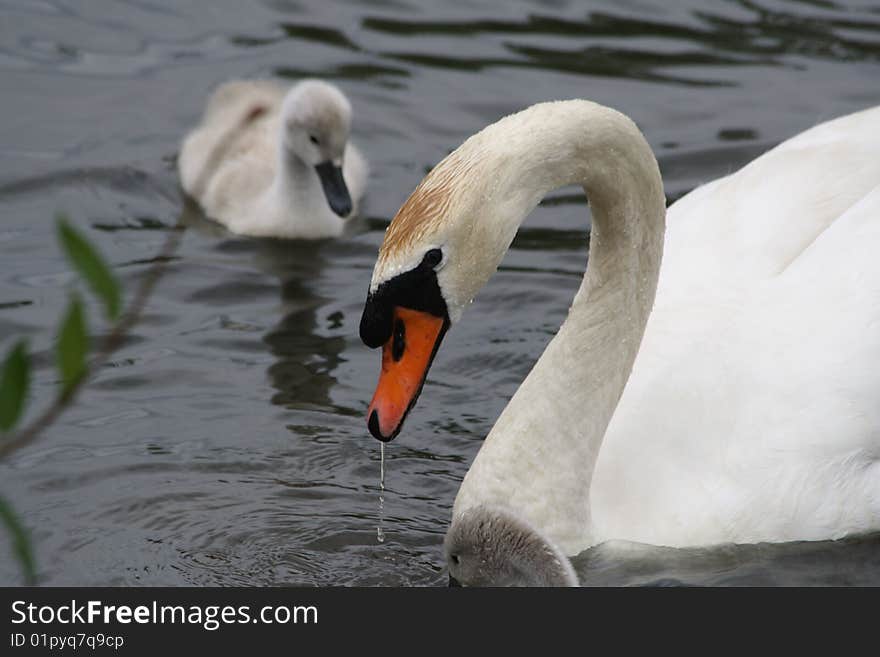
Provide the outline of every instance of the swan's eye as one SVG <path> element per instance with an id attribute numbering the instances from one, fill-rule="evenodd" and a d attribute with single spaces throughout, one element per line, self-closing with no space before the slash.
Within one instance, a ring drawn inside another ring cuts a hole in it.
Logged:
<path id="1" fill-rule="evenodd" d="M 460 564 L 460 559 L 458 555 L 454 554 L 450 554 L 450 560 L 456 565 Z"/>
<path id="2" fill-rule="evenodd" d="M 429 267 L 433 268 L 440 264 L 442 260 L 443 256 L 441 249 L 437 248 L 428 250 L 423 259 L 423 264 Z"/>
<path id="3" fill-rule="evenodd" d="M 309 139 L 311 142 L 312 143 L 316 145 L 319 145 L 319 139 L 314 135 L 309 135 Z"/>

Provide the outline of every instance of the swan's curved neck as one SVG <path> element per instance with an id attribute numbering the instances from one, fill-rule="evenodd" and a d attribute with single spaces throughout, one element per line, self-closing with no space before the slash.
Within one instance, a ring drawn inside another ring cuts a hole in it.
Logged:
<path id="1" fill-rule="evenodd" d="M 283 145 L 283 136 L 279 136 L 282 145 L 278 148 L 276 174 L 264 197 L 270 210 L 268 215 L 285 226 L 295 224 L 300 231 L 305 232 L 311 231 L 320 236 L 326 235 L 328 227 L 333 225 L 341 226 L 343 220 L 329 211 L 326 198 L 316 171 L 295 152 Z"/>
<path id="2" fill-rule="evenodd" d="M 275 193 L 285 198 L 300 195 L 310 187 L 320 188 L 316 177 L 310 167 L 300 158 L 298 154 L 290 149 L 284 144 L 282 136 L 277 156 L 278 160 L 275 178 L 273 182 L 273 189 Z"/>
<path id="3" fill-rule="evenodd" d="M 567 318 L 490 432 L 460 489 L 454 512 L 456 516 L 473 505 L 490 503 L 510 507 L 549 535 L 569 555 L 590 545 L 589 487 L 601 442 L 630 373 L 654 299 L 664 240 L 665 202 L 659 170 L 652 151 L 635 125 L 620 113 L 582 100 L 541 105 L 503 120 L 482 133 L 490 143 L 502 145 L 492 165 L 497 182 L 492 196 L 503 200 L 503 207 L 487 220 L 494 223 L 484 234 L 504 235 L 498 256 L 499 261 L 521 222 L 547 192 L 570 183 L 583 186 L 593 211 L 588 267 Z"/>

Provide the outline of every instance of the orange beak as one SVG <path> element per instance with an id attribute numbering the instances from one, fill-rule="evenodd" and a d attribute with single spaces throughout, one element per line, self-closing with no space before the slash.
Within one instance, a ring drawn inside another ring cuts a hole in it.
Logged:
<path id="1" fill-rule="evenodd" d="M 392 335 L 383 346 L 381 371 L 376 390 L 367 412 L 369 430 L 374 437 L 383 442 L 390 441 L 399 433 L 406 415 L 415 403 L 421 390 L 431 364 L 447 327 L 445 320 L 430 313 L 398 306 L 394 308 Z"/>

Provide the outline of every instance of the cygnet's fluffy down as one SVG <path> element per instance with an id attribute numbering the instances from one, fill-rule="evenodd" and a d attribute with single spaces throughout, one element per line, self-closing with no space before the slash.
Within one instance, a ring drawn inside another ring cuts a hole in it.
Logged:
<path id="1" fill-rule="evenodd" d="M 569 559 L 533 526 L 507 509 L 479 506 L 470 509 L 454 520 L 446 536 L 444 547 L 452 586 L 545 587 L 576 587 L 580 583 Z"/>
<path id="2" fill-rule="evenodd" d="M 264 80 L 241 80 L 224 83 L 210 96 L 200 125 L 184 139 L 178 162 L 181 182 L 184 190 L 201 205 L 207 215 L 237 233 L 255 236 L 314 239 L 340 236 L 347 218 L 354 215 L 364 192 L 368 170 L 367 162 L 350 141 L 351 104 L 338 88 L 320 80 L 303 80 L 288 90 L 275 82 Z"/>

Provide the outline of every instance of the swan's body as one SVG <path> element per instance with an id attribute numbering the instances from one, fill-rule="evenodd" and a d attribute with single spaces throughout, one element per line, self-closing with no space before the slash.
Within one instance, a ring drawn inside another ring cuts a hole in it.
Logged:
<path id="1" fill-rule="evenodd" d="M 692 192 L 669 208 L 665 251 L 656 300 L 634 368 L 604 439 L 591 488 L 593 531 L 589 544 L 616 538 L 669 546 L 831 539 L 880 528 L 880 234 L 880 107 L 821 125 L 782 144 L 734 174 Z"/>
<path id="2" fill-rule="evenodd" d="M 181 183 L 185 191 L 201 205 L 207 215 L 223 224 L 233 232 L 255 236 L 310 239 L 339 236 L 345 227 L 345 218 L 354 214 L 366 186 L 367 164 L 362 155 L 348 140 L 351 109 L 347 100 L 335 86 L 316 80 L 305 80 L 289 90 L 273 82 L 240 80 L 227 83 L 218 88 L 209 99 L 200 125 L 185 138 L 178 161 Z M 341 167 L 342 184 L 336 189 L 328 189 L 333 179 L 322 179 L 316 167 L 323 165 L 330 171 Z"/>
<path id="3" fill-rule="evenodd" d="M 582 101 L 541 104 L 498 122 L 466 142 L 427 177 L 392 223 L 373 276 L 373 295 L 400 269 L 407 270 L 425 249 L 442 245 L 448 252 L 436 278 L 452 322 L 497 265 L 518 225 L 545 193 L 565 183 L 582 183 L 594 211 L 589 268 L 567 319 L 491 430 L 458 492 L 447 547 L 449 555 L 481 558 L 510 546 L 456 540 L 470 533 L 457 526 L 494 517 L 501 526 L 523 520 L 568 556 L 610 539 L 674 546 L 833 538 L 880 528 L 880 296 L 880 107 L 819 126 L 777 147 L 734 174 L 699 188 L 670 207 L 664 241 L 662 188 L 654 157 L 635 126 L 619 113 Z M 450 199 L 423 202 L 437 186 Z M 422 220 L 415 218 L 419 204 L 430 210 Z"/>

